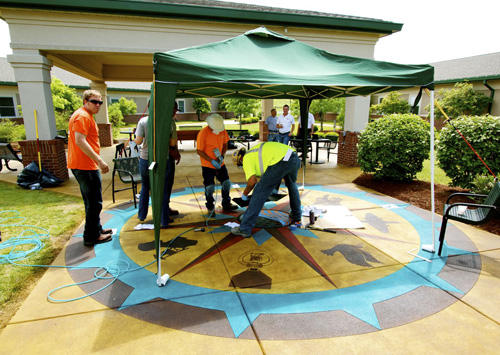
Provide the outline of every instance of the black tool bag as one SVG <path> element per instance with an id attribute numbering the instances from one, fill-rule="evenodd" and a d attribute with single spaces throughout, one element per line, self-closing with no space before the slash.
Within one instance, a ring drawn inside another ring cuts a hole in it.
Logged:
<path id="1" fill-rule="evenodd" d="M 43 168 L 41 173 L 38 165 L 33 161 L 24 168 L 18 176 L 17 180 L 17 184 L 23 188 L 30 189 L 33 184 L 40 184 L 41 187 L 56 187 L 60 185 L 64 180 L 56 177 Z"/>

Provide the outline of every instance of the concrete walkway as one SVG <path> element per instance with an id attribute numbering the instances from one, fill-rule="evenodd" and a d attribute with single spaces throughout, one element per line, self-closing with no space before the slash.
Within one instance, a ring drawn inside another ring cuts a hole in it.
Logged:
<path id="1" fill-rule="evenodd" d="M 432 242 L 431 216 L 429 212 L 356 186 L 351 182 L 361 173 L 358 168 L 337 167 L 335 154 L 326 164 L 307 165 L 304 188 L 301 192 L 303 205 L 344 206 L 364 228 L 340 228 L 335 233 L 299 229 L 293 232 L 287 227 L 254 229 L 252 238 L 244 239 L 233 236 L 224 223 L 235 220 L 243 209 L 230 213 L 219 212 L 217 219 L 206 220 L 200 165 L 192 141 L 181 144 L 182 160 L 177 167 L 172 206 L 181 212 L 172 225 L 161 232 L 162 249 L 166 251 L 161 261 L 162 272 L 171 275 L 165 287 L 157 287 L 152 230 L 134 230 L 138 222 L 129 191 L 120 192 L 114 205 L 111 198 L 111 173 L 103 176 L 105 207 L 102 217 L 105 227 L 118 229 L 113 242 L 90 248 L 83 246 L 80 227 L 53 265 L 80 267 L 69 269 L 49 269 L 9 323 L 0 333 L 0 354 L 79 354 L 98 353 L 157 354 L 307 354 L 362 353 L 383 354 L 415 353 L 497 354 L 500 343 L 500 238 L 476 228 L 457 223 L 449 225 L 443 257 L 421 251 L 419 246 Z M 116 281 L 107 287 L 114 277 L 53 292 L 52 297 L 63 300 L 82 298 L 71 302 L 50 302 L 46 295 L 58 287 L 93 279 L 96 268 L 109 264 Z M 231 150 L 226 157 L 231 181 L 240 186 L 233 189 L 231 197 L 239 197 L 245 185 L 244 173 L 232 164 Z M 53 191 L 80 196 L 78 185 L 72 177 Z M 267 203 L 265 208 L 278 213 L 289 209 L 286 197 L 278 201 Z M 0 180 L 15 183 L 18 172 L 2 170 Z M 102 156 L 113 166 L 114 147 L 103 149 Z M 326 160 L 325 152 L 320 152 L 320 159 Z M 297 182 L 302 184 L 302 168 Z M 203 232 L 194 232 L 195 228 L 206 228 Z M 409 253 L 432 260 L 428 262 Z M 90 298 L 85 296 L 102 288 Z"/>

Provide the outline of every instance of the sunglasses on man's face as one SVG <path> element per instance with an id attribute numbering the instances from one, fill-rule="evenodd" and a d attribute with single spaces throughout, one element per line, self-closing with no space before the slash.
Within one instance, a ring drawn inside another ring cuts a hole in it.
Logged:
<path id="1" fill-rule="evenodd" d="M 94 99 L 90 99 L 92 100 L 87 100 L 90 102 L 96 105 L 98 104 L 101 105 L 103 104 L 103 101 L 96 100 Z"/>

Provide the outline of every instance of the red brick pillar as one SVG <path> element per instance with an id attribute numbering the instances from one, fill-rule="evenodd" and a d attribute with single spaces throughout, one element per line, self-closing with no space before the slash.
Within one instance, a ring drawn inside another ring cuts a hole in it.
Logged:
<path id="1" fill-rule="evenodd" d="M 338 153 L 337 164 L 352 167 L 358 166 L 357 158 L 358 150 L 357 146 L 358 140 L 358 132 L 341 131 L 339 132 L 338 147 Z"/>
<path id="2" fill-rule="evenodd" d="M 42 167 L 53 175 L 61 179 L 65 180 L 69 179 L 64 140 L 60 139 L 55 139 L 51 140 L 39 140 L 41 161 Z M 20 141 L 19 144 L 21 148 L 23 163 L 24 167 L 33 161 L 38 165 L 38 159 L 37 140 L 27 140 L 25 141 Z"/>
<path id="3" fill-rule="evenodd" d="M 103 147 L 109 147 L 113 145 L 113 142 L 112 127 L 111 123 L 98 123 L 99 133 L 100 146 Z"/>
<path id="4" fill-rule="evenodd" d="M 264 120 L 259 120 L 259 140 L 264 142 L 268 140 L 269 131 L 268 130 Z"/>

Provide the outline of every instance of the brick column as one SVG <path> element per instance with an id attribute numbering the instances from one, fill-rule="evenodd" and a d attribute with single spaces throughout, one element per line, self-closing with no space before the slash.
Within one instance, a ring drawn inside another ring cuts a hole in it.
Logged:
<path id="1" fill-rule="evenodd" d="M 358 140 L 358 132 L 341 131 L 339 132 L 338 147 L 338 154 L 337 163 L 344 166 L 353 167 L 358 166 L 357 158 L 358 150 L 357 146 Z"/>
<path id="2" fill-rule="evenodd" d="M 50 140 L 39 140 L 41 160 L 42 167 L 53 175 L 61 179 L 65 180 L 69 179 L 64 141 L 60 139 L 54 139 Z M 18 142 L 21 148 L 23 163 L 24 167 L 33 161 L 38 165 L 38 153 L 36 140 L 26 140 Z"/>
<path id="3" fill-rule="evenodd" d="M 264 142 L 268 140 L 269 131 L 268 130 L 264 120 L 259 120 L 259 140 Z"/>
<path id="4" fill-rule="evenodd" d="M 99 134 L 99 138 L 100 146 L 103 147 L 109 147 L 113 145 L 112 124 L 110 123 L 98 123 Z"/>

